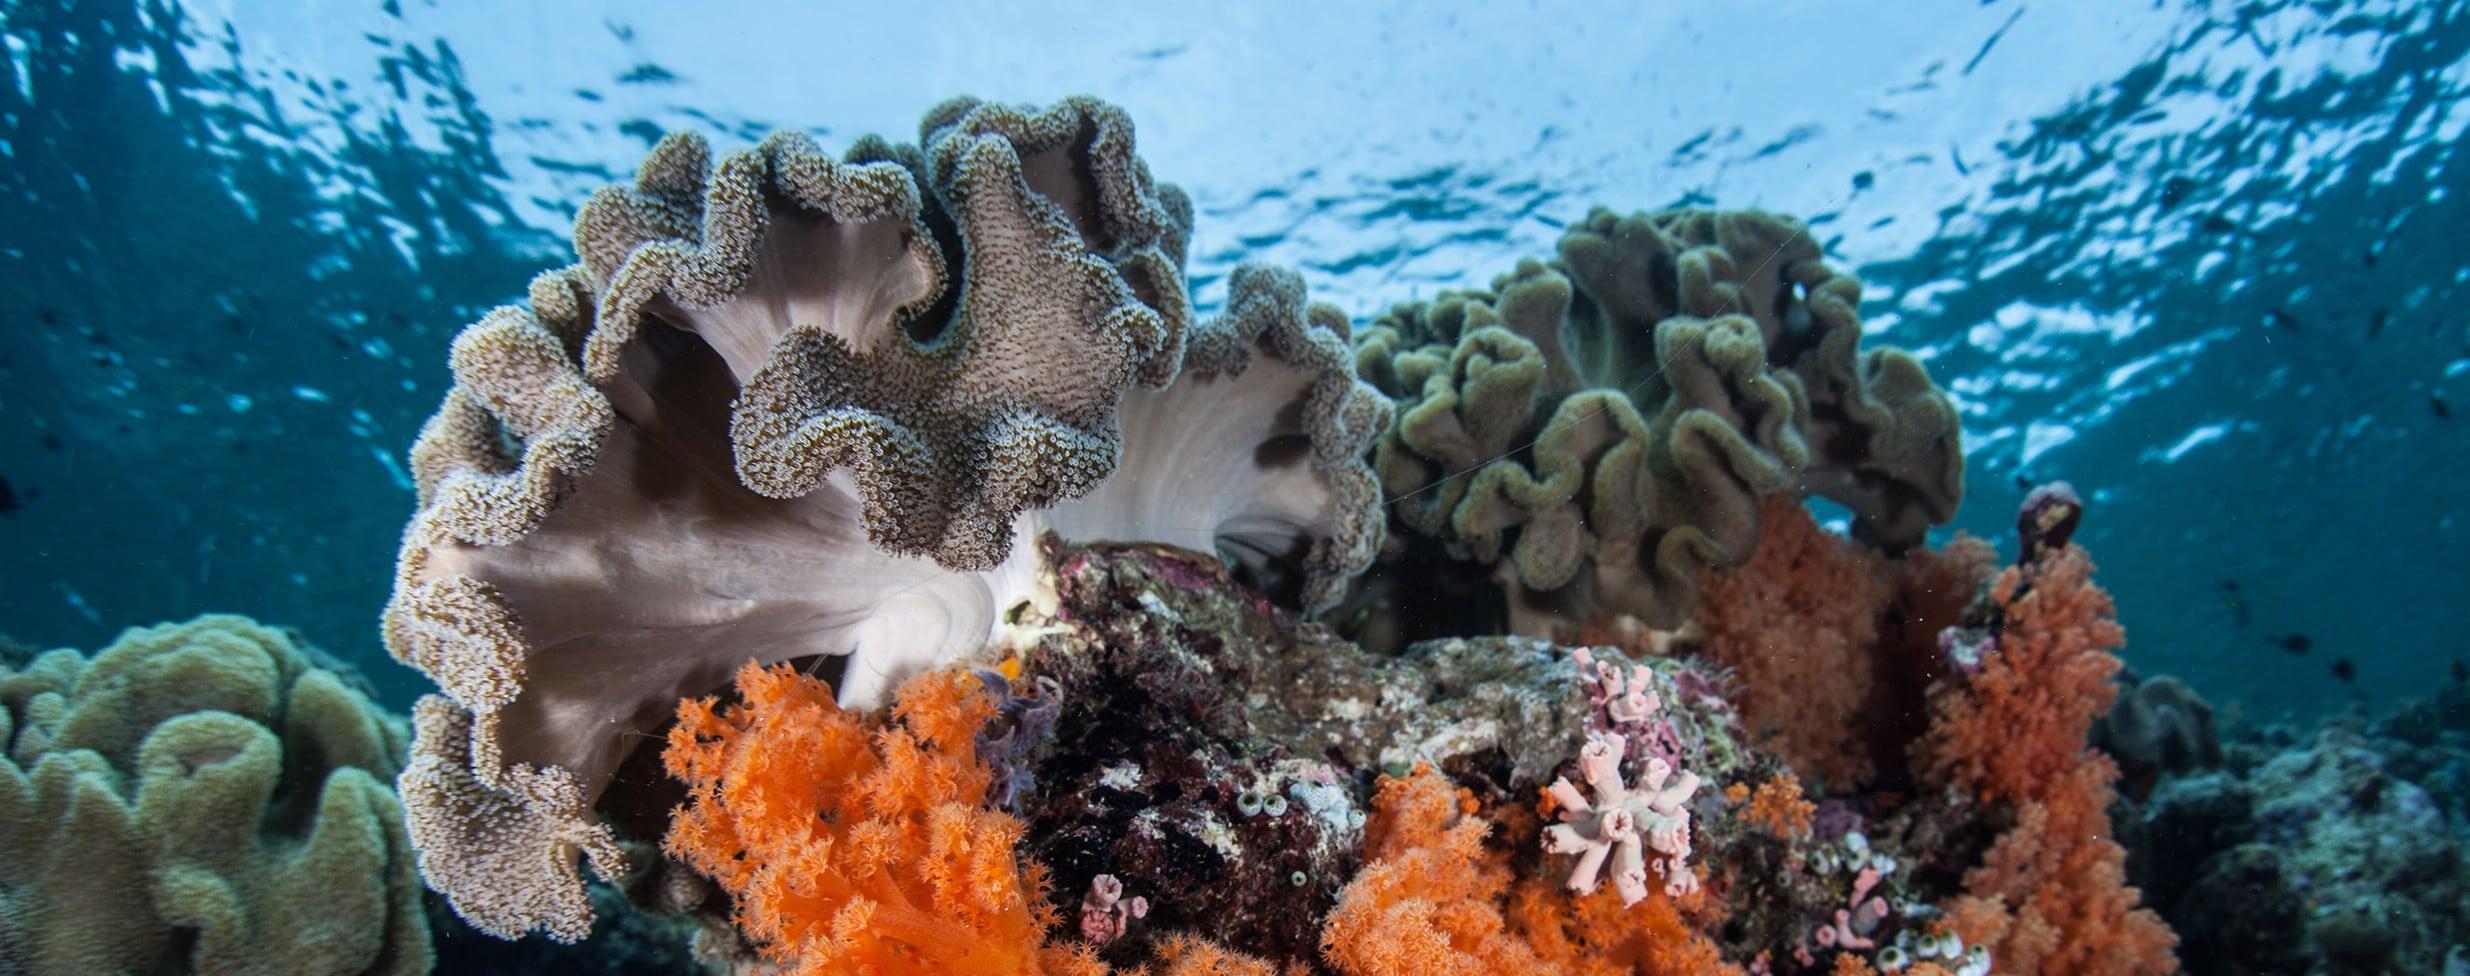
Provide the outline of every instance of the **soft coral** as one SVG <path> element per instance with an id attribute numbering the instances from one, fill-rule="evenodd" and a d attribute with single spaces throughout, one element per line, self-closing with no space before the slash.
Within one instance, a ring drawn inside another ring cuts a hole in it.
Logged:
<path id="1" fill-rule="evenodd" d="M 1540 877 L 1514 878 L 1508 851 L 1484 842 L 1495 826 L 1472 795 L 1426 765 L 1404 778 L 1383 778 L 1367 828 L 1366 868 L 1346 890 L 1323 928 L 1324 951 L 1334 969 L 1358 976 L 1424 976 L 1428 974 L 1648 974 L 1652 976 L 1716 976 L 1741 972 L 1724 964 L 1689 912 L 1704 906 L 1702 893 L 1676 898 L 1656 889 L 1631 906 L 1610 889 L 1575 898 L 1556 881 Z M 1494 807 L 1507 835 L 1532 836 L 1531 819 L 1514 809 Z"/>
<path id="2" fill-rule="evenodd" d="M 995 707 L 977 678 L 945 671 L 921 676 L 902 687 L 890 720 L 872 721 L 836 705 L 829 687 L 784 665 L 767 669 L 750 663 L 736 676 L 740 703 L 722 709 L 710 698 L 682 702 L 664 756 L 667 768 L 690 787 L 689 800 L 674 813 L 665 850 L 718 881 L 736 900 L 737 925 L 769 955 L 799 976 L 846 972 L 1012 974 L 1036 970 L 1042 931 L 1054 918 L 1039 895 L 1041 872 L 1014 857 L 1020 822 L 983 804 L 993 777 L 974 755 L 973 739 Z"/>
<path id="3" fill-rule="evenodd" d="M 1999 971 L 2026 974 L 2122 974 L 2175 971 L 2174 936 L 2124 882 L 2124 850 L 2111 838 L 2108 811 L 2118 770 L 2108 756 L 2086 746 L 2089 728 L 2117 695 L 2110 679 L 2121 664 L 2111 651 L 2124 641 L 2110 596 L 2091 581 L 2092 563 L 2081 548 L 2058 543 L 2001 572 L 1975 616 L 1995 632 L 1994 649 L 1968 679 L 1943 686 L 1934 694 L 1933 727 L 1918 751 L 1926 773 L 1935 781 L 2012 809 L 2013 821 L 1964 879 L 1969 895 L 1949 907 L 1968 943 L 1992 940 Z"/>

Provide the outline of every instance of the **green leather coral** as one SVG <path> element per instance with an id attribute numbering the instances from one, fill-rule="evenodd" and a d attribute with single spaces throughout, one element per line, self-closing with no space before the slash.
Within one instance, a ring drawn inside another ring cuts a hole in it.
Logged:
<path id="1" fill-rule="evenodd" d="M 133 629 L 90 659 L 70 650 L 49 651 L 19 669 L 0 666 L 0 892 L 0 971 L 31 974 L 218 973 L 417 974 L 433 964 L 430 940 L 400 807 L 388 783 L 404 761 L 404 730 L 283 635 L 241 616 L 207 616 L 185 623 Z"/>
<path id="2" fill-rule="evenodd" d="M 1952 515 L 1961 496 L 1962 460 L 1956 411 L 1914 358 L 1896 349 L 1861 350 L 1858 280 L 1833 272 L 1799 223 L 1763 213 L 1686 210 L 1619 217 L 1600 208 L 1563 235 L 1557 261 L 1525 261 L 1486 290 L 1444 293 L 1432 301 L 1400 305 L 1372 322 L 1356 339 L 1359 374 L 1398 400 L 1398 412 L 1373 457 L 1398 527 L 1393 553 L 1420 536 L 1460 561 L 1498 564 L 1513 629 L 1534 635 L 1610 614 L 1629 614 L 1657 627 L 1676 626 L 1693 605 L 1698 572 L 1746 560 L 1758 536 L 1758 496 L 1784 490 L 1827 496 L 1857 513 L 1856 534 L 1885 546 L 1908 546 Z"/>

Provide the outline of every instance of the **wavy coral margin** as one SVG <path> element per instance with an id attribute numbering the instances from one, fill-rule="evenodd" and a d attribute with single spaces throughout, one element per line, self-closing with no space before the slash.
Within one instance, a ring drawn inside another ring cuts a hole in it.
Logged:
<path id="1" fill-rule="evenodd" d="M 687 697 L 719 688 L 739 664 L 844 655 L 839 696 L 869 706 L 908 673 L 978 652 L 999 638 L 1014 608 L 1045 600 L 1038 534 L 1219 549 L 1257 579 L 1294 592 L 1309 609 L 1329 604 L 1381 546 L 1377 484 L 1359 458 L 1388 420 L 1386 398 L 1353 381 L 1342 315 L 1306 303 L 1294 274 L 1247 267 L 1236 274 L 1230 314 L 1190 329 L 1180 266 L 1190 207 L 1176 191 L 1151 185 L 1119 109 L 1081 98 L 1041 113 L 956 100 L 928 115 L 925 150 L 865 140 L 836 163 L 800 135 L 777 135 L 717 163 L 693 136 L 663 140 L 630 186 L 603 190 L 577 220 L 578 265 L 536 279 L 528 306 L 495 309 L 455 341 L 453 388 L 411 452 L 421 505 L 407 529 L 383 629 L 390 651 L 440 684 L 419 706 L 414 761 L 399 781 L 425 876 L 476 927 L 511 939 L 535 930 L 571 942 L 591 927 L 576 855 L 611 880 L 628 867 L 615 835 L 594 813 L 620 762 Z"/>

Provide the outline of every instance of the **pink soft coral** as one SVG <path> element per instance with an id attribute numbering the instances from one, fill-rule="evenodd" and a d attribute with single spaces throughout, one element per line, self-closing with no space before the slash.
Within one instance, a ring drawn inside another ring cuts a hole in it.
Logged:
<path id="1" fill-rule="evenodd" d="M 1878 766 L 1868 729 L 1880 710 L 1879 618 L 1894 595 L 1888 563 L 1876 552 L 1825 531 L 1791 493 L 1775 493 L 1761 499 L 1761 532 L 1751 559 L 1739 567 L 1705 573 L 1697 621 L 1704 629 L 1703 656 L 1733 671 L 1739 682 L 1738 704 L 1749 728 L 1805 778 L 1836 792 L 1869 780 Z"/>

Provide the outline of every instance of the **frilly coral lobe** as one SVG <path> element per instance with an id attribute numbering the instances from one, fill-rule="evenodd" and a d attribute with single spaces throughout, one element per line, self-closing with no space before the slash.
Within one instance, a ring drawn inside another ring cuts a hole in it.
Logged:
<path id="1" fill-rule="evenodd" d="M 1893 348 L 1860 353 L 1859 282 L 1828 267 L 1800 223 L 1761 213 L 1687 210 L 1622 217 L 1600 209 L 1564 234 L 1555 261 L 1526 261 L 1482 290 L 1454 292 L 1392 309 L 1356 335 L 1359 371 L 1401 404 L 1374 455 L 1402 540 L 1391 556 L 1424 539 L 1449 559 L 1496 564 L 1509 627 L 1546 636 L 1553 626 L 1627 613 L 1658 627 L 1676 626 L 1694 605 L 1699 572 L 1745 561 L 1759 534 L 1758 499 L 1778 491 L 1825 494 L 1855 510 L 1859 536 L 1898 548 L 1917 543 L 1928 526 L 1950 518 L 1961 495 L 1962 458 L 1954 409 L 1913 358 Z"/>
<path id="2" fill-rule="evenodd" d="M 1119 109 L 1079 97 L 1042 111 L 956 100 L 928 114 L 922 148 L 864 138 L 838 161 L 794 133 L 718 159 L 692 135 L 656 146 L 632 184 L 599 192 L 576 221 L 577 265 L 536 278 L 526 306 L 496 309 L 454 343 L 455 384 L 412 452 L 421 505 L 407 529 L 383 632 L 392 653 L 436 679 L 442 693 L 420 706 L 420 746 L 405 787 L 429 880 L 484 930 L 578 938 L 590 924 L 574 854 L 614 880 L 628 861 L 594 809 L 626 754 L 668 720 L 676 699 L 718 689 L 742 662 L 841 657 L 834 683 L 846 703 L 877 704 L 902 677 L 1004 644 L 1011 622 L 1053 603 L 1037 536 L 1164 541 L 1228 555 L 1250 579 L 1309 608 L 1327 604 L 1381 546 L 1378 490 L 1360 455 L 1388 418 L 1387 401 L 1352 380 L 1342 315 L 1307 303 L 1295 275 L 1263 267 L 1238 271 L 1227 315 L 1193 326 L 1180 268 L 1191 209 L 1178 192 L 1150 180 Z M 520 854 L 483 838 L 522 838 Z"/>

